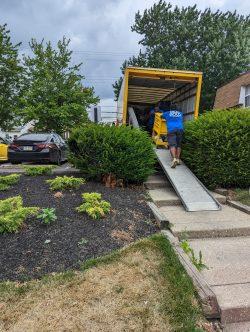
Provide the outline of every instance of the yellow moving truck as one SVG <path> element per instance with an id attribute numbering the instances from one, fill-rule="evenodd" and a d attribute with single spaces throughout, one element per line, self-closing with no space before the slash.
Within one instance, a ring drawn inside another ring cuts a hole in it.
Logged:
<path id="1" fill-rule="evenodd" d="M 181 108 L 184 116 L 184 121 L 199 117 L 198 116 L 202 81 L 202 72 L 199 72 L 150 68 L 134 67 L 127 67 L 125 71 L 121 88 L 117 104 L 117 119 L 119 124 L 131 124 L 136 119 L 140 127 L 146 127 L 149 111 L 152 106 L 157 106 L 160 101 L 164 101 L 173 103 Z M 160 132 L 164 127 L 158 122 Z M 154 131 L 152 135 L 156 134 Z"/>

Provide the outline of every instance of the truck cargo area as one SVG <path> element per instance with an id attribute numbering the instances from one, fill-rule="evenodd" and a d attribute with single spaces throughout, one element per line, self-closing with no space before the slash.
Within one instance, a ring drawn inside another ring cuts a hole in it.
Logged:
<path id="1" fill-rule="evenodd" d="M 182 109 L 185 121 L 198 116 L 199 103 L 202 79 L 202 73 L 198 72 L 170 70 L 134 67 L 128 67 L 125 72 L 123 81 L 118 101 L 118 120 L 124 124 L 129 123 L 128 111 L 129 107 L 133 108 L 139 124 L 141 126 L 146 126 L 146 115 L 151 106 L 157 106 L 160 101 L 168 101 L 177 105 Z"/>

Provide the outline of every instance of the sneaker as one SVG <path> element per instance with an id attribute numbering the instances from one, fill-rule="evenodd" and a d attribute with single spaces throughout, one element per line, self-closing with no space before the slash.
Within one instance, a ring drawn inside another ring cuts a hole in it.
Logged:
<path id="1" fill-rule="evenodd" d="M 181 165 L 182 163 L 180 159 L 177 159 L 177 165 Z"/>
<path id="2" fill-rule="evenodd" d="M 177 165 L 177 160 L 178 159 L 174 158 L 171 164 L 171 168 L 175 168 Z"/>

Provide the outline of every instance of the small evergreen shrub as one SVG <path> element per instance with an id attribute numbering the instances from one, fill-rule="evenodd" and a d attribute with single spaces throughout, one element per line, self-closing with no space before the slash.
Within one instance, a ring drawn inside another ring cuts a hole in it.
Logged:
<path id="1" fill-rule="evenodd" d="M 190 168 L 204 184 L 211 188 L 218 186 L 227 187 L 249 187 L 250 183 L 250 169 L 249 165 L 250 155 L 250 109 L 236 109 L 232 110 L 218 110 L 207 113 L 201 116 L 196 120 L 185 123 L 185 138 L 183 144 L 183 148 L 182 157 L 185 162 Z"/>
<path id="2" fill-rule="evenodd" d="M 32 216 L 37 214 L 39 209 L 36 207 L 23 207 L 23 203 L 22 198 L 21 196 L 15 196 L 17 197 L 12 197 L 4 200 L 0 200 L 0 233 L 9 232 L 15 232 L 20 228 L 27 217 Z"/>
<path id="3" fill-rule="evenodd" d="M 17 184 L 20 178 L 20 174 L 9 174 L 11 175 L 4 176 L 0 176 L 0 191 L 3 191 L 9 189 L 12 185 Z"/>
<path id="4" fill-rule="evenodd" d="M 154 172 L 155 155 L 153 150 L 152 143 L 146 132 L 134 128 L 122 126 L 120 127 L 96 124 L 89 124 L 82 127 L 75 129 L 68 140 L 70 151 L 70 161 L 88 177 L 99 180 L 103 179 L 106 176 L 112 174 L 118 179 L 131 182 L 141 182 Z"/>
<path id="5" fill-rule="evenodd" d="M 42 209 L 40 214 L 36 217 L 39 219 L 41 219 L 42 223 L 45 223 L 43 224 L 47 225 L 53 222 L 57 219 L 57 217 L 55 213 L 55 208 L 45 208 L 43 209 Z"/>
<path id="6" fill-rule="evenodd" d="M 22 167 L 25 169 L 25 174 L 29 176 L 30 176 L 48 175 L 52 173 L 52 169 L 56 167 L 57 166 L 52 165 L 44 166 L 26 166 L 26 165 Z"/>
<path id="7" fill-rule="evenodd" d="M 101 200 L 101 194 L 99 193 L 85 193 L 81 195 L 85 202 L 78 207 L 75 209 L 79 212 L 84 212 L 88 214 L 91 218 L 95 219 L 99 219 L 103 217 L 110 212 L 111 207 L 110 203 L 104 200 Z"/>
<path id="8" fill-rule="evenodd" d="M 83 184 L 85 184 L 85 179 L 81 178 L 77 178 L 72 176 L 58 176 L 54 179 L 48 180 L 45 181 L 50 184 L 50 189 L 53 190 L 62 190 L 69 189 L 78 188 Z"/>

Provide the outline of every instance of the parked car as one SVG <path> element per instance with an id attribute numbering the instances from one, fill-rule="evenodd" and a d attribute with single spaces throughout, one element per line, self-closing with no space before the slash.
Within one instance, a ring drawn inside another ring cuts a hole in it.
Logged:
<path id="1" fill-rule="evenodd" d="M 67 160 L 67 146 L 65 142 L 62 137 L 55 133 L 27 133 L 29 134 L 24 134 L 14 139 L 12 143 L 9 146 L 8 153 L 10 162 L 14 164 L 20 163 L 26 161 L 36 162 L 39 161 L 45 161 L 58 164 L 59 166 L 62 162 Z"/>
<path id="2" fill-rule="evenodd" d="M 9 142 L 5 139 L 1 137 L 0 138 L 0 161 L 7 161 L 8 159 L 8 144 Z"/>

